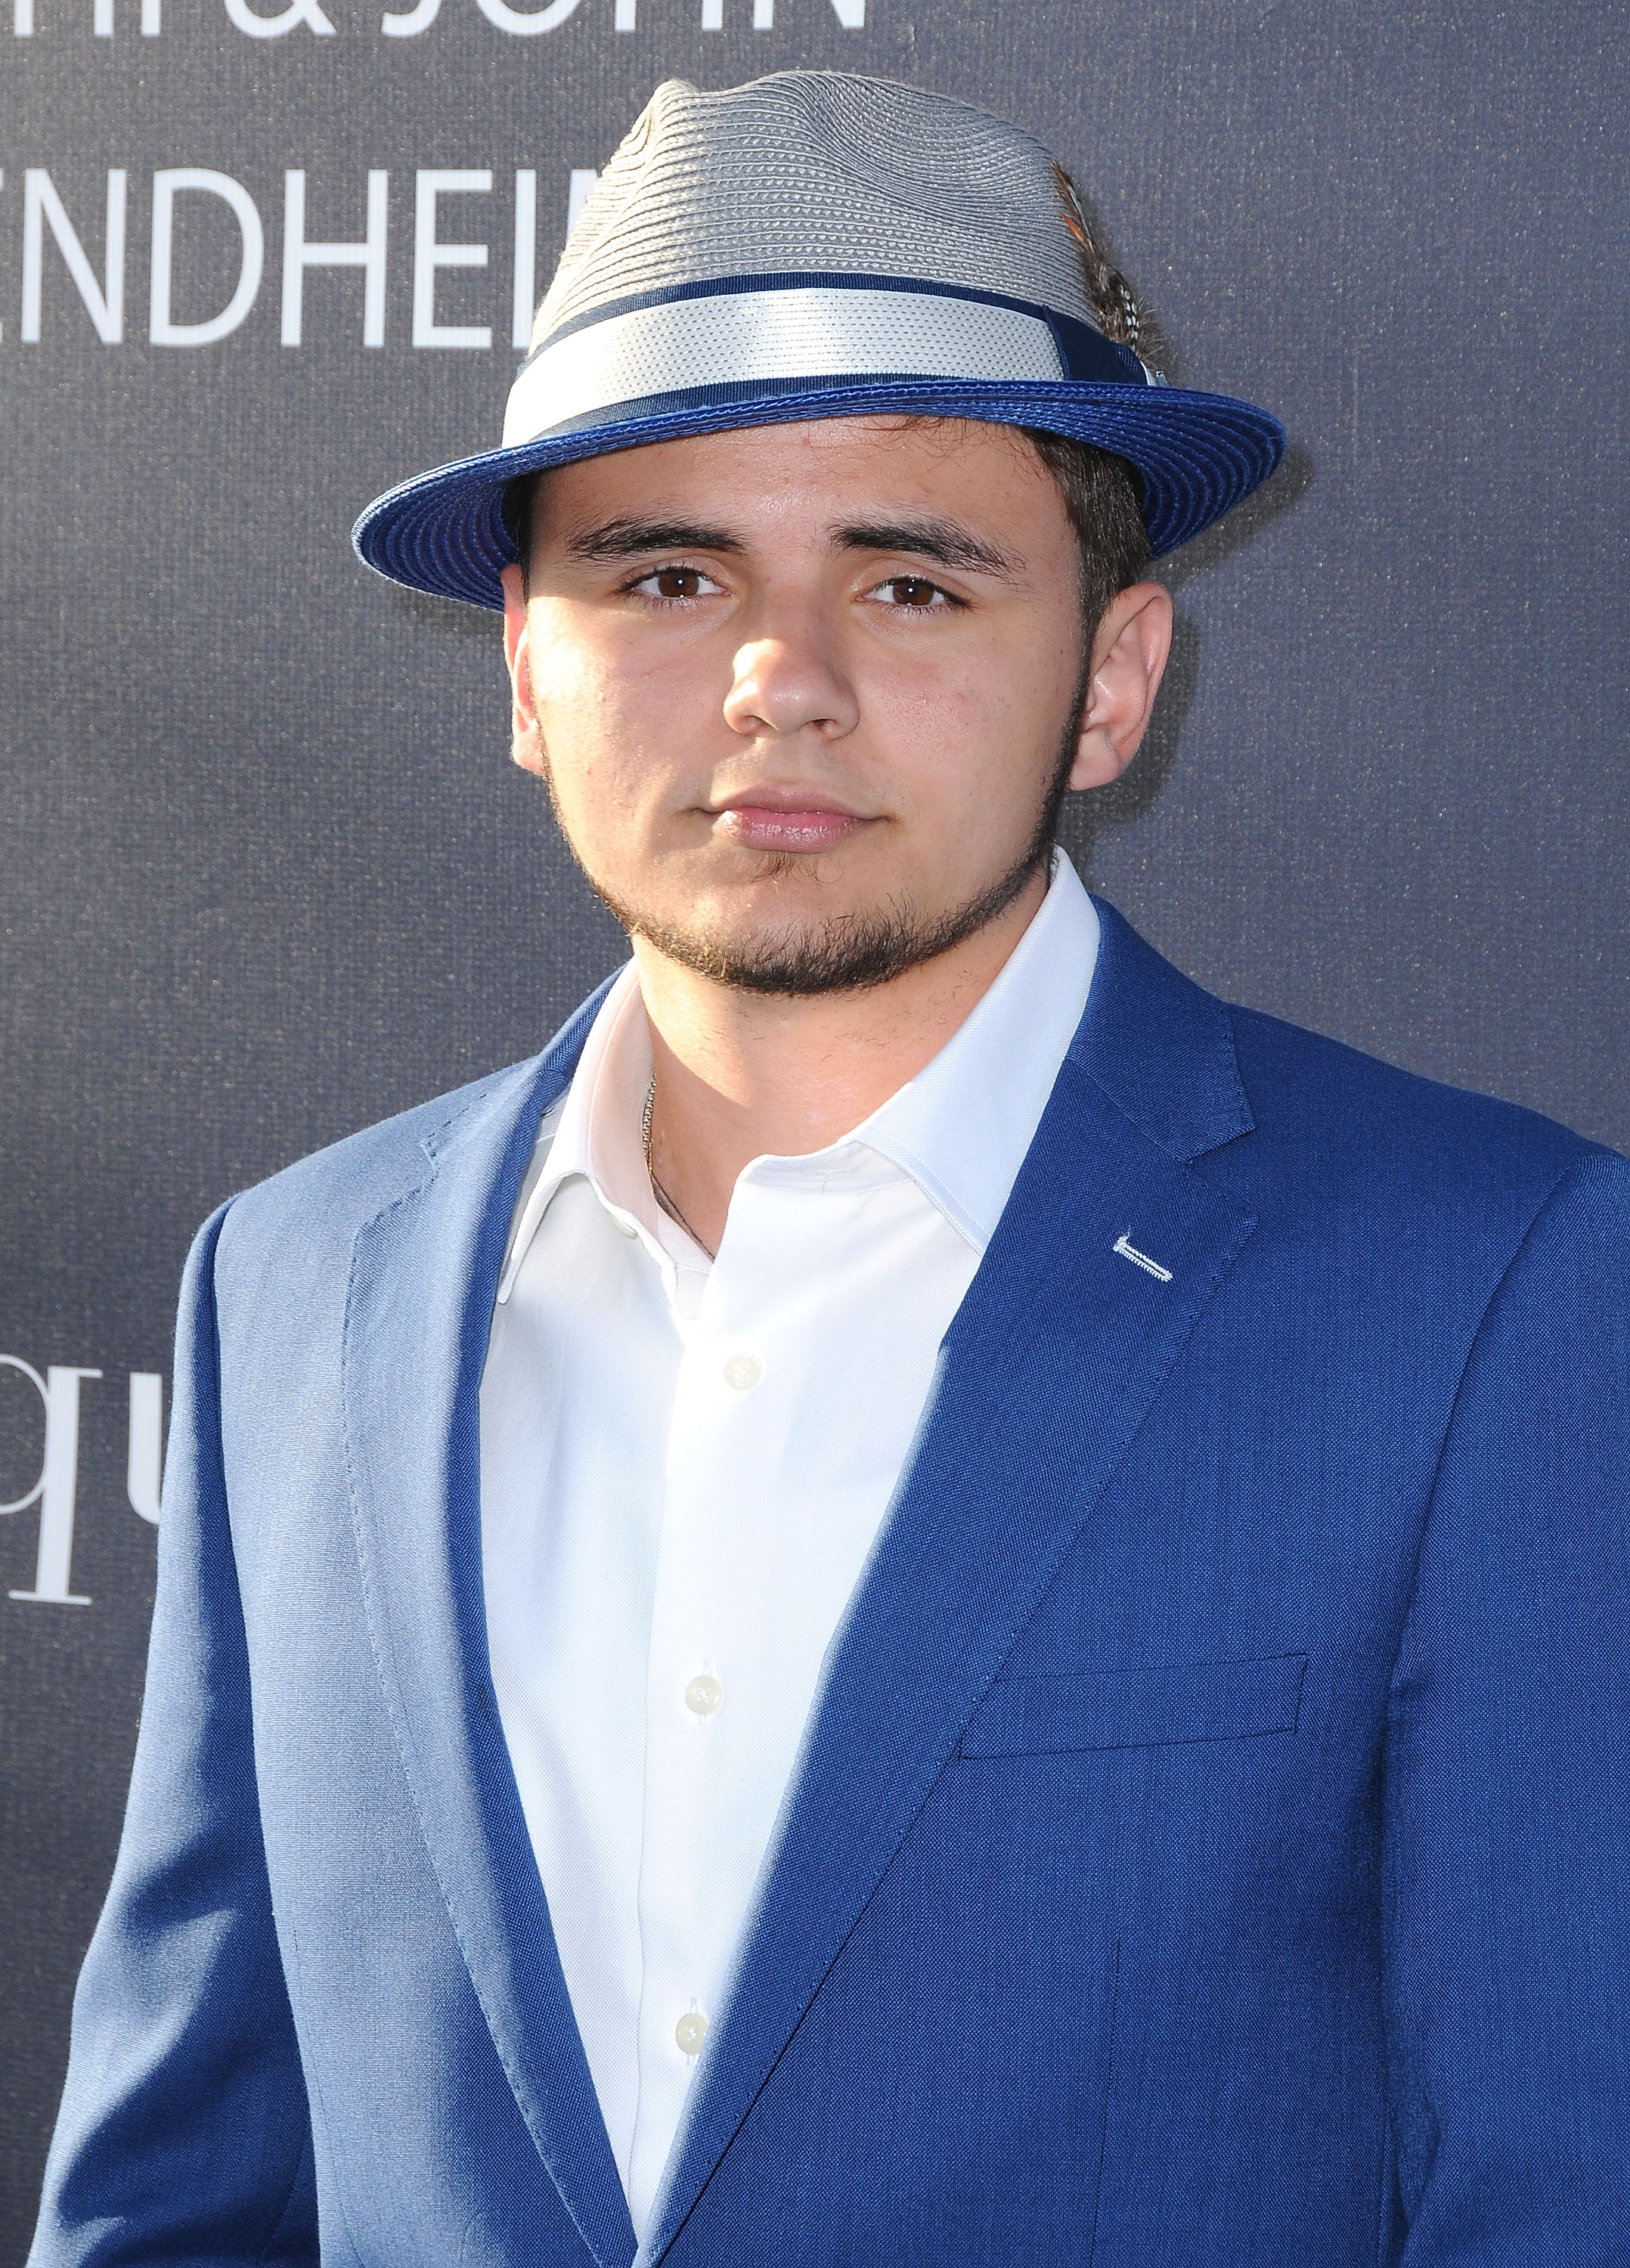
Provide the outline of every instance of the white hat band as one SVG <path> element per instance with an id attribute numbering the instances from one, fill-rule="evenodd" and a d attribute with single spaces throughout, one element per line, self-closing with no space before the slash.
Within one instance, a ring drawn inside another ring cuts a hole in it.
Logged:
<path id="1" fill-rule="evenodd" d="M 503 446 L 521 446 L 594 412 L 661 394 L 757 382 L 894 375 L 1002 382 L 1059 380 L 1067 374 L 1053 330 L 1046 319 L 990 301 L 908 289 L 828 286 L 760 286 L 681 298 L 641 306 L 584 325 L 544 346 L 524 365 L 508 397 Z"/>

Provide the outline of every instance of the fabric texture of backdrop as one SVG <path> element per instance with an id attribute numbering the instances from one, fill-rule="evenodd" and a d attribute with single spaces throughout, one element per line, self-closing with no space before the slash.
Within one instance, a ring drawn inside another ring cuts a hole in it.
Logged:
<path id="1" fill-rule="evenodd" d="M 191 1231 L 219 1200 L 322 1143 L 535 1049 L 622 948 L 505 751 L 507 699 L 493 622 L 372 578 L 347 548 L 355 512 L 394 480 L 497 437 L 533 238 L 541 292 L 584 183 L 665 75 L 718 86 L 793 63 L 850 68 L 918 82 L 1012 115 L 1059 150 L 1160 322 L 1170 375 L 1262 401 L 1290 428 L 1291 458 L 1261 497 L 1169 564 L 1180 628 L 1154 741 L 1122 786 L 1069 814 L 1066 839 L 1093 883 L 1203 983 L 1424 1071 L 1525 1102 L 1621 1147 L 1630 1145 L 1630 796 L 1626 795 L 1622 215 L 1630 114 L 1616 12 L 1573 0 L 1543 10 L 1002 0 L 555 0 L 528 14 L 502 0 L 13 0 L 0 104 L 0 372 L 4 412 L 0 1054 L 0 1501 L 19 1508 L 0 1524 L 0 2268 L 22 2258 L 63 2065 L 71 1984 L 111 1869 L 133 1742 L 152 1588 L 151 1479 L 179 1271 Z"/>

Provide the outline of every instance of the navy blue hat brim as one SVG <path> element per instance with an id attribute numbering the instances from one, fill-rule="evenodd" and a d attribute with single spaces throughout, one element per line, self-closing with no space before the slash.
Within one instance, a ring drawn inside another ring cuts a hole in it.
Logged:
<path id="1" fill-rule="evenodd" d="M 1170 387 L 1068 380 L 992 383 L 955 379 L 869 378 L 863 381 L 799 379 L 716 387 L 619 405 L 614 418 L 601 411 L 525 444 L 482 453 L 411 479 L 370 504 L 351 531 L 358 557 L 382 575 L 409 587 L 496 609 L 503 607 L 500 571 L 517 557 L 500 509 L 505 488 L 518 477 L 613 451 L 736 428 L 857 415 L 928 415 L 1042 428 L 1090 443 L 1126 458 L 1143 476 L 1143 517 L 1156 557 L 1192 539 L 1267 478 L 1282 459 L 1287 437 L 1277 418 L 1242 400 Z"/>

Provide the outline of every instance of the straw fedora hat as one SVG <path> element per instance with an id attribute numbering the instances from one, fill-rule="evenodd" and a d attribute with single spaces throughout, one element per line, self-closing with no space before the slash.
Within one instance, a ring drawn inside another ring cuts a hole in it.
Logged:
<path id="1" fill-rule="evenodd" d="M 1023 130 L 947 97 L 855 74 L 790 71 L 712 94 L 677 79 L 661 85 L 593 189 L 533 325 L 530 348 L 509 393 L 501 446 L 407 481 L 369 505 L 352 533 L 361 559 L 400 584 L 490 607 L 502 606 L 499 571 L 516 554 L 501 511 L 505 487 L 517 477 L 597 453 L 724 429 L 867 413 L 919 413 L 1051 429 L 1120 454 L 1141 475 L 1143 514 L 1154 553 L 1169 551 L 1216 519 L 1271 473 L 1286 446 L 1282 426 L 1261 408 L 1228 397 L 1172 387 L 1104 328 L 1088 288 L 1089 239 L 1069 179 L 1044 148 Z"/>

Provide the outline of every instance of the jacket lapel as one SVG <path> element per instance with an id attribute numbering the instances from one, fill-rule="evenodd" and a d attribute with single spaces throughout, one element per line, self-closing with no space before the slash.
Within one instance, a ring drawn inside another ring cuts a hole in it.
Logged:
<path id="1" fill-rule="evenodd" d="M 837 1639 L 725 2014 L 711 2037 L 641 2262 L 655 2262 L 672 2242 L 766 2080 L 991 1683 L 1120 1464 L 1204 1307 L 1253 1228 L 1254 1218 L 1194 1171 L 1192 1159 L 1250 1130 L 1227 1011 L 1154 954 L 1103 904 L 1103 945 L 1088 1010 L 995 1237 L 941 1350 L 940 1373 L 916 1452 L 872 1561 Z"/>
<path id="2" fill-rule="evenodd" d="M 542 1058 L 490 1087 L 413 1153 L 396 1189 L 355 1239 L 344 1329 L 343 1393 L 354 1515 L 372 1646 L 426 1844 L 476 1992 L 519 2107 L 570 2216 L 600 2268 L 626 2268 L 636 2242 L 557 1953 L 543 1893 L 501 1730 L 489 1670 L 481 1571 L 478 1390 L 506 1231 L 542 1114 L 567 1084 L 601 995 L 578 1012 Z"/>

